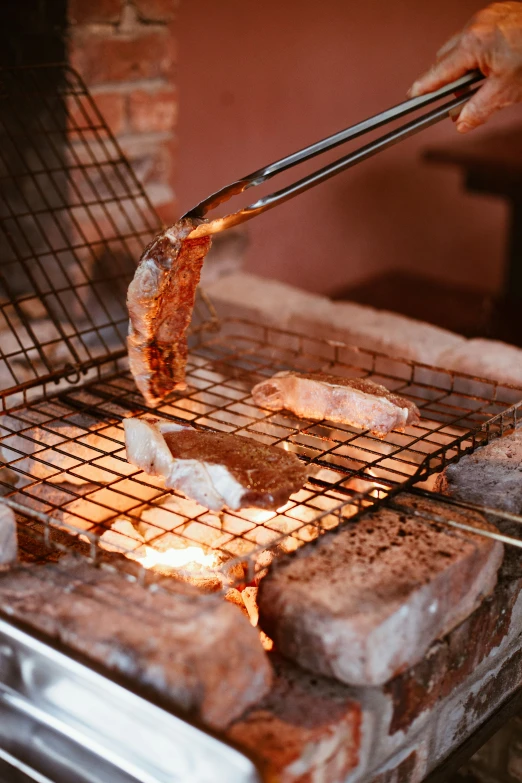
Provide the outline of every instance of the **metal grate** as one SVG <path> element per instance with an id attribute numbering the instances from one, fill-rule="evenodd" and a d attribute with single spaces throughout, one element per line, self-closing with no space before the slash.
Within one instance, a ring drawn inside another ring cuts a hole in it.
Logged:
<path id="1" fill-rule="evenodd" d="M 4 410 L 14 404 L 12 396 L 65 378 L 73 382 L 92 369 L 125 356 L 127 326 L 126 291 L 143 248 L 160 229 L 160 219 L 79 76 L 67 66 L 44 66 L 36 68 L 0 68 L 0 387 Z M 212 322 L 211 314 L 201 302 L 198 308 L 199 324 Z"/>
<path id="2" fill-rule="evenodd" d="M 161 550 L 196 546 L 216 555 L 212 570 L 225 574 L 229 582 L 248 581 L 265 568 L 275 553 L 292 551 L 372 508 L 411 484 L 423 481 L 450 462 L 516 425 L 522 390 L 342 345 L 236 320 L 225 322 L 218 334 L 194 336 L 187 371 L 188 391 L 175 395 L 156 410 L 159 416 L 203 428 L 231 432 L 293 451 L 317 471 L 304 488 L 276 512 L 248 509 L 238 512 L 212 513 L 177 492 L 166 492 L 160 479 L 145 474 L 126 462 L 122 421 L 127 416 L 148 412 L 128 372 L 119 372 L 8 412 L 1 421 L 4 454 L 17 477 L 17 488 L 9 488 L 9 479 L 2 482 L 10 500 L 37 514 L 51 542 L 58 528 L 83 536 L 93 559 L 106 557 L 106 551 L 123 551 L 141 559 L 145 545 Z M 394 432 L 382 440 L 352 427 L 324 422 L 319 423 L 258 409 L 249 394 L 253 384 L 281 369 L 325 370 L 347 377 L 368 377 L 416 402 L 421 411 L 421 422 L 402 433 Z"/>
<path id="3" fill-rule="evenodd" d="M 295 452 L 315 470 L 305 487 L 275 513 L 253 509 L 215 514 L 177 493 L 166 492 L 160 480 L 137 471 L 125 458 L 122 418 L 147 412 L 126 367 L 126 290 L 142 248 L 160 227 L 159 219 L 78 76 L 68 68 L 50 67 L 0 70 L 0 395 L 3 406 L 0 427 L 2 455 L 9 468 L 0 469 L 0 493 L 20 514 L 20 540 L 23 560 L 47 560 L 60 550 L 74 550 L 100 564 L 122 568 L 145 580 L 147 571 L 139 565 L 150 547 L 156 550 L 199 548 L 213 555 L 212 566 L 200 568 L 202 584 L 219 572 L 221 583 L 247 582 L 260 573 L 278 551 L 294 551 L 419 481 L 429 487 L 429 476 L 463 454 L 516 425 L 522 390 L 381 355 L 373 352 L 240 321 L 227 321 L 215 335 L 216 317 L 200 293 L 187 376 L 189 388 L 157 409 L 161 416 L 200 427 L 231 432 Z M 324 370 L 348 377 L 369 377 L 415 401 L 423 413 L 420 424 L 382 440 L 344 425 L 319 423 L 258 409 L 249 395 L 253 384 L 283 369 Z M 119 555 L 122 551 L 138 560 L 138 565 Z"/>

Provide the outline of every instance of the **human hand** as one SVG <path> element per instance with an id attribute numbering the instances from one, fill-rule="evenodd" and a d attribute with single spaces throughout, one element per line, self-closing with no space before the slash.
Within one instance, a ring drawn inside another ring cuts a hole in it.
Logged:
<path id="1" fill-rule="evenodd" d="M 438 53 L 436 62 L 431 69 L 417 80 L 409 91 L 411 98 L 439 89 L 475 69 L 480 70 L 486 78 L 479 90 L 464 106 L 456 119 L 458 131 L 465 133 L 483 124 L 498 110 L 522 101 L 522 2 L 497 2 L 478 12 L 461 32 L 448 41 Z"/>

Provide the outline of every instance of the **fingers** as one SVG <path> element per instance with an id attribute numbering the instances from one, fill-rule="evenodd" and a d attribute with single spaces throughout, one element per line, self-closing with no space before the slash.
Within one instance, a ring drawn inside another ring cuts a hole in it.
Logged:
<path id="1" fill-rule="evenodd" d="M 448 54 L 453 49 L 459 44 L 462 34 L 458 33 L 451 38 L 441 47 L 437 53 L 436 57 L 437 61 L 438 61 Z"/>
<path id="2" fill-rule="evenodd" d="M 470 51 L 464 48 L 458 46 L 449 50 L 449 53 L 443 57 L 425 74 L 415 82 L 408 93 L 409 97 L 417 97 L 426 93 L 434 91 L 448 84 L 464 75 L 469 71 L 477 67 L 478 63 Z"/>
<path id="3" fill-rule="evenodd" d="M 510 98 L 510 91 L 504 80 L 490 76 L 478 91 L 463 107 L 457 120 L 457 130 L 462 133 L 468 132 L 482 125 L 498 110 L 514 103 L 514 99 Z"/>

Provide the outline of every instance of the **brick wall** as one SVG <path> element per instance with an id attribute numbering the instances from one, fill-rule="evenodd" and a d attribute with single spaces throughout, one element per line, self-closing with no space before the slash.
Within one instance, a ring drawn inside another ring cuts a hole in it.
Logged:
<path id="1" fill-rule="evenodd" d="M 175 17 L 178 0 L 70 0 L 68 7 L 68 40 L 69 62 L 81 75 L 91 92 L 102 114 L 116 137 L 164 222 L 173 222 L 177 217 L 174 184 L 176 145 L 175 131 L 177 118 Z"/>

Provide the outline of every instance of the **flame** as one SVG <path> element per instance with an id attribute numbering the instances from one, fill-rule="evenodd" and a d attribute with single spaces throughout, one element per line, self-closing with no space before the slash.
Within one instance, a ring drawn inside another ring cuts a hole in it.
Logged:
<path id="1" fill-rule="evenodd" d="M 263 510 L 259 509 L 259 510 L 252 511 L 250 515 L 252 520 L 257 523 L 262 524 L 268 521 L 276 516 L 276 512 L 267 510 Z"/>
<path id="2" fill-rule="evenodd" d="M 191 546 L 184 548 L 171 548 L 164 551 L 160 551 L 149 546 L 145 546 L 145 555 L 136 558 L 144 568 L 152 569 L 158 566 L 176 569 L 182 569 L 186 567 L 202 566 L 208 568 L 212 568 L 218 566 L 218 559 L 215 553 L 206 553 L 201 547 L 195 546 Z"/>
<path id="3" fill-rule="evenodd" d="M 373 488 L 370 494 L 376 499 L 380 499 L 380 492 L 383 488 L 383 483 L 371 482 Z M 378 478 L 375 472 L 371 468 L 367 468 L 367 473 L 373 478 Z"/>

